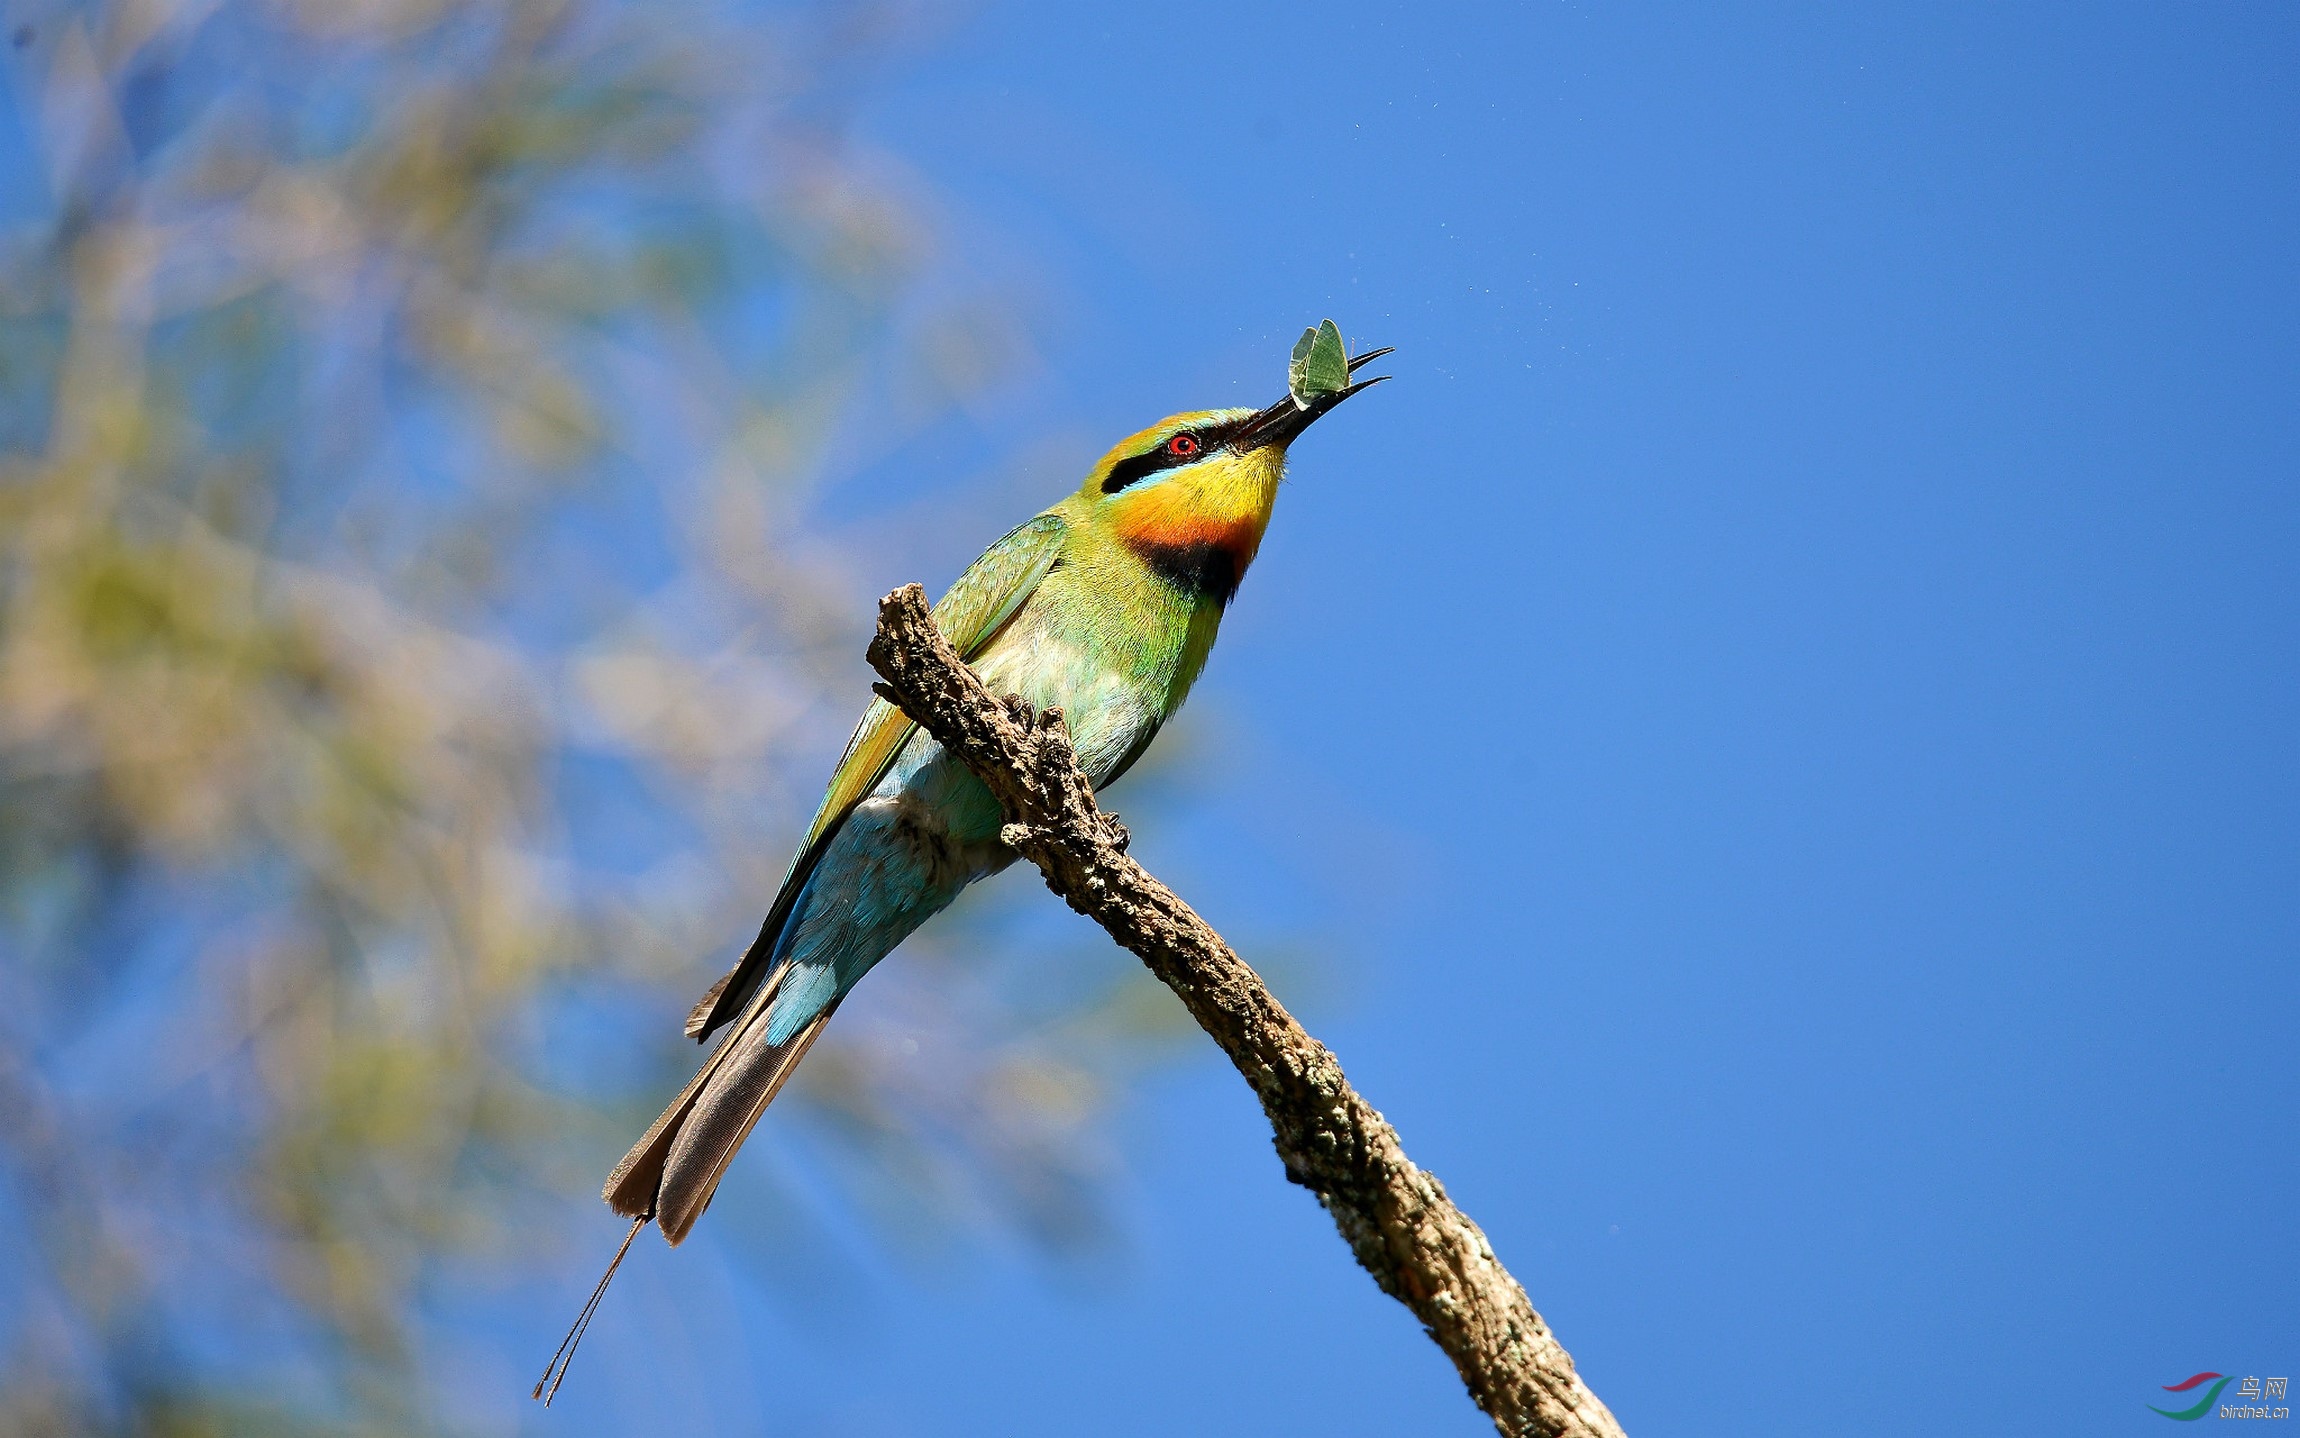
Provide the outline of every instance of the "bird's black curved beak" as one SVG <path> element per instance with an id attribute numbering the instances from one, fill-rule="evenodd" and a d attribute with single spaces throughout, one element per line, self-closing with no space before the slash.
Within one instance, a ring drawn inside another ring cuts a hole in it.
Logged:
<path id="1" fill-rule="evenodd" d="M 1230 441 L 1232 447 L 1241 453 L 1270 445 L 1286 446 L 1317 420 L 1351 396 L 1390 377 L 1383 375 L 1354 382 L 1339 390 L 1318 396 L 1305 406 L 1298 404 L 1290 394 L 1252 416 Z M 1367 363 L 1393 352 L 1392 346 L 1366 352 L 1347 361 L 1352 376 Z"/>

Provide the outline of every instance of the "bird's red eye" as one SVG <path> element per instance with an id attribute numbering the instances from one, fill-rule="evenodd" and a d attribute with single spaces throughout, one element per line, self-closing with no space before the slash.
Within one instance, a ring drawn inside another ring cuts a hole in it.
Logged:
<path id="1" fill-rule="evenodd" d="M 1195 436 L 1186 433 L 1173 436 L 1168 442 L 1167 449 L 1170 455 L 1179 458 L 1188 458 L 1198 454 L 1201 444 Z"/>

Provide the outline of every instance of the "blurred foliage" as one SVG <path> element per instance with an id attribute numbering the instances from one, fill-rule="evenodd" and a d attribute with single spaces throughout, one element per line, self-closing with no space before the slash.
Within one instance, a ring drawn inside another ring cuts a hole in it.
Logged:
<path id="1" fill-rule="evenodd" d="M 457 1334 L 444 1290 L 550 1272 L 570 1311 L 593 1253 L 561 1239 L 610 1163 L 697 1058 L 676 1019 L 758 917 L 853 707 L 861 618 L 839 560 L 793 522 L 824 479 L 962 400 L 1029 347 L 984 299 L 934 298 L 916 183 L 845 136 L 840 114 L 905 19 L 884 11 L 772 12 L 691 0 L 125 0 L 9 8 L 7 78 L 24 139 L 0 184 L 0 344 L 0 1177 L 20 1243 L 0 1266 L 0 1432 L 439 1431 L 458 1422 L 419 1357 Z M 1098 1154 L 1082 1139 L 1134 999 L 1072 988 L 1036 1007 L 924 942 L 806 1067 L 791 1121 L 900 1228 L 1005 1217 L 1056 1246 L 1093 1241 Z"/>

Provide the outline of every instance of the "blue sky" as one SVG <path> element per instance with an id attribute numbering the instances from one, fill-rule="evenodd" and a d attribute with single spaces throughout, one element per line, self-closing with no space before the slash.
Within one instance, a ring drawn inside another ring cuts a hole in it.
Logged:
<path id="1" fill-rule="evenodd" d="M 957 274 L 1035 294 L 1043 366 L 1004 396 L 875 464 L 824 502 L 825 527 L 937 488 L 997 517 L 867 581 L 945 580 L 1001 528 L 1067 489 L 1092 450 L 1169 411 L 1274 398 L 1292 335 L 1329 313 L 1398 377 L 1312 432 L 1193 706 L 1167 804 L 1137 851 L 1236 937 L 1297 935 L 1287 993 L 1490 1237 L 1631 1433 L 2151 1433 L 2159 1387 L 2198 1372 L 2284 1374 L 2299 1365 L 2300 918 L 2300 15 L 2284 7 L 1095 7 L 992 3 L 952 23 L 872 92 L 861 130 L 932 183 Z M 680 1312 L 692 1381 L 636 1379 L 649 1346 L 600 1321 L 598 1398 L 531 1426 L 809 1434 L 1464 1433 L 1490 1432 L 1410 1318 L 1357 1271 L 1312 1200 L 1284 1182 L 1248 1093 L 1210 1049 L 1159 1076 L 1120 1118 L 1133 1244 L 1116 1274 L 1060 1274 L 993 1246 L 933 1271 L 864 1265 L 854 1294 L 796 1307 L 689 1289 L 660 1252 L 624 1280 L 630 1323 Z"/>

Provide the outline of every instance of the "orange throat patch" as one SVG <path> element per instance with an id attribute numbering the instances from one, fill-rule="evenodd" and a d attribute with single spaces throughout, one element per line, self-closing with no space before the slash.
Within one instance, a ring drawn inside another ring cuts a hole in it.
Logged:
<path id="1" fill-rule="evenodd" d="M 1166 582 L 1188 595 L 1211 597 L 1225 607 L 1257 552 L 1265 525 L 1262 516 L 1249 515 L 1221 518 L 1185 512 L 1177 514 L 1168 506 L 1143 506 L 1149 513 L 1121 518 L 1117 532 L 1122 541 Z"/>

